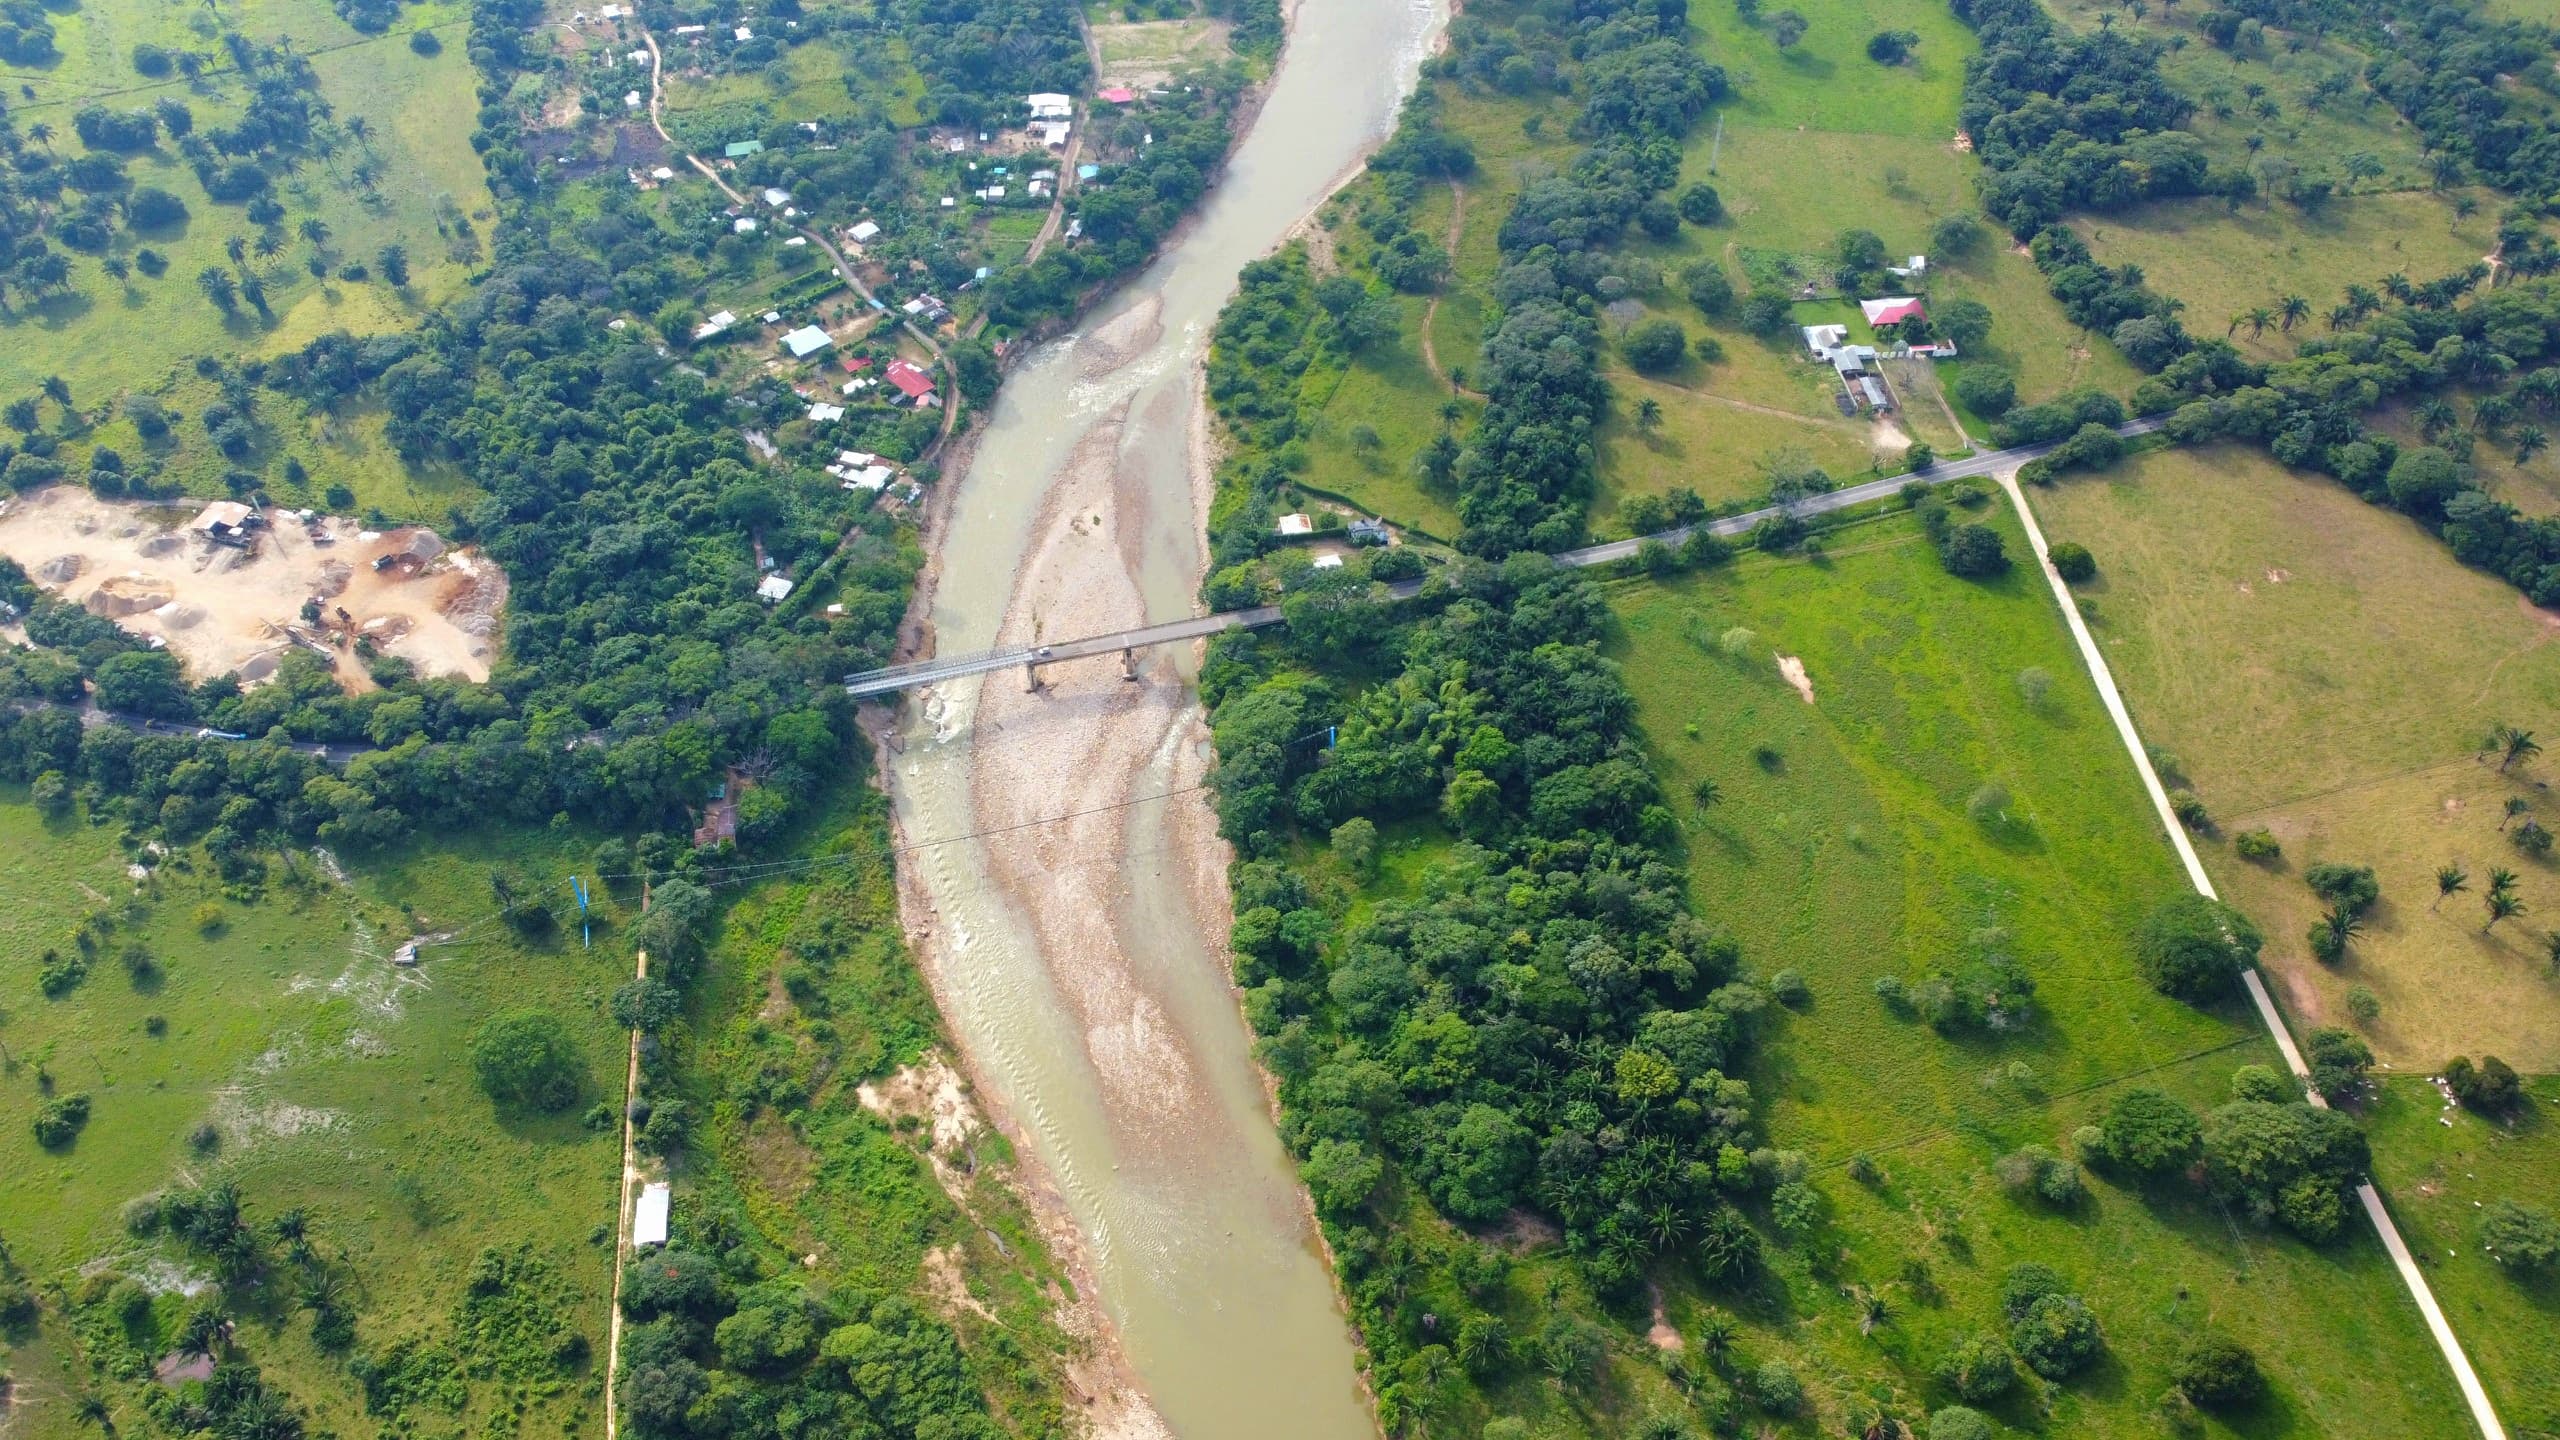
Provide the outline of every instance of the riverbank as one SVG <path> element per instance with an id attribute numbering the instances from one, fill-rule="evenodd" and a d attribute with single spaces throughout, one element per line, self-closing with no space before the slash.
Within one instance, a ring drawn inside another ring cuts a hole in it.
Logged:
<path id="1" fill-rule="evenodd" d="M 1253 1440 L 1365 1440 L 1376 1433 L 1349 1328 L 1238 1008 L 1227 952 L 1229 856 L 1204 797 L 1208 741 L 1185 654 L 1142 656 L 1130 679 L 1113 656 L 1045 667 L 1036 693 L 1016 671 L 940 686 L 896 718 L 873 717 L 904 846 L 899 890 L 914 949 L 982 1100 L 1018 1149 L 1055 1253 L 1107 1319 L 1083 1328 L 1122 1384 L 1089 1408 L 1099 1433 Z M 1306 2 L 1289 8 L 1289 43 L 1215 187 L 1150 268 L 1067 336 L 1022 351 L 985 424 L 951 455 L 927 519 L 928 567 L 903 636 L 908 653 L 976 651 L 1192 614 L 1203 569 L 1211 463 L 1199 363 L 1238 270 L 1276 245 L 1386 134 L 1440 17 L 1431 9 Z"/>

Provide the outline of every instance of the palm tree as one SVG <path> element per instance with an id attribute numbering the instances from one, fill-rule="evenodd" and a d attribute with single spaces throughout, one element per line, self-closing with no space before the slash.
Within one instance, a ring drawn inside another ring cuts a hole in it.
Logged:
<path id="1" fill-rule="evenodd" d="M 2528 759 L 2538 754 L 2541 748 L 2532 733 L 2510 724 L 2502 726 L 2499 733 L 2499 742 L 2503 752 L 2498 769 L 2502 774 L 2519 759 Z"/>
<path id="2" fill-rule="evenodd" d="M 1734 1322 L 1723 1313 L 1711 1313 L 1701 1324 L 1698 1334 L 1698 1349 L 1711 1365 L 1720 1369 L 1730 1357 L 1737 1332 Z"/>
<path id="3" fill-rule="evenodd" d="M 2349 945 L 2365 931 L 2365 925 L 2360 917 L 2343 905 L 2327 910 L 2318 924 L 2327 932 L 2332 954 L 2342 956 Z"/>
<path id="4" fill-rule="evenodd" d="M 2554 974 L 2560 974 L 2560 932 L 2553 932 L 2545 935 L 2546 950 L 2550 968 Z"/>
<path id="5" fill-rule="evenodd" d="M 2230 317 L 2226 332 L 2226 338 L 2233 336 L 2239 327 L 2249 319 L 2249 314 L 2245 311 L 2234 311 Z"/>
<path id="6" fill-rule="evenodd" d="M 2489 893 L 2503 893 L 2512 894 L 2520 880 L 2514 871 L 2501 867 L 2494 867 L 2490 874 Z"/>
<path id="7" fill-rule="evenodd" d="M 326 223 L 316 217 L 310 217 L 302 220 L 297 227 L 299 235 L 310 244 L 317 246 L 325 244 L 331 231 Z"/>
<path id="8" fill-rule="evenodd" d="M 241 265 L 244 261 L 247 245 L 245 237 L 235 234 L 227 238 L 225 245 L 225 253 L 235 266 Z"/>
<path id="9" fill-rule="evenodd" d="M 2343 328 L 2352 323 L 2358 318 L 2353 308 L 2349 305 L 2341 304 L 2330 309 L 2326 314 L 2325 321 L 2328 329 L 2334 332 Z"/>
<path id="10" fill-rule="evenodd" d="M 2277 315 L 2271 308 L 2264 306 L 2255 306 L 2246 311 L 2243 317 L 2250 326 L 2253 338 L 2261 337 L 2267 326 L 2275 321 Z"/>
<path id="11" fill-rule="evenodd" d="M 1662 420 L 1662 408 L 1655 398 L 1648 396 L 1640 399 L 1636 411 L 1636 423 L 1642 431 L 1650 432 L 1658 428 Z"/>
<path id="12" fill-rule="evenodd" d="M 1693 797 L 1700 808 L 1709 808 L 1719 803 L 1721 799 L 1721 788 L 1712 777 L 1701 777 L 1693 787 Z"/>
<path id="13" fill-rule="evenodd" d="M 2498 828 L 2502 833 L 2510 822 L 2529 813 L 2531 808 L 2529 802 L 2521 797 L 2510 796 L 2504 803 L 2502 818 Z"/>
<path id="14" fill-rule="evenodd" d="M 1892 1320 L 1892 1307 L 1889 1301 L 1879 1293 L 1858 1287 L 1855 1300 L 1859 1316 L 1859 1327 L 1862 1335 L 1871 1335 L 1874 1329 Z"/>
<path id="15" fill-rule="evenodd" d="M 49 123 L 39 121 L 29 127 L 27 134 L 30 139 L 50 150 L 52 141 L 56 132 Z"/>
<path id="16" fill-rule="evenodd" d="M 121 284 L 127 280 L 131 270 L 131 263 L 120 255 L 110 255 L 100 260 L 101 268 L 104 273 Z"/>
<path id="17" fill-rule="evenodd" d="M 50 375 L 41 382 L 40 387 L 43 394 L 68 411 L 71 406 L 71 391 L 67 380 L 58 375 Z"/>
<path id="18" fill-rule="evenodd" d="M 2524 914 L 2527 906 L 2519 897 L 2510 892 L 2493 890 L 2484 897 L 2488 917 L 2481 929 L 2482 934 L 2488 934 L 2498 922 Z"/>
<path id="19" fill-rule="evenodd" d="M 2538 426 L 2526 425 L 2519 430 L 2514 441 L 2514 458 L 2518 465 L 2526 464 L 2537 453 L 2548 446 L 2549 438 L 2545 431 Z"/>
<path id="20" fill-rule="evenodd" d="M 2371 287 L 2350 283 L 2344 290 L 2345 301 L 2359 319 L 2379 309 L 2380 298 Z"/>
<path id="21" fill-rule="evenodd" d="M 2430 399 L 2418 405 L 2416 413 L 2424 437 L 2431 441 L 2459 423 L 2458 413 L 2450 403 L 2439 397 Z"/>
<path id="22" fill-rule="evenodd" d="M 2282 330 L 2288 332 L 2300 321 L 2310 315 L 2311 309 L 2309 301 L 2300 295 L 2288 294 L 2280 298 L 2278 305 Z"/>
<path id="23" fill-rule="evenodd" d="M 2382 278 L 2381 284 L 2385 293 L 2403 305 L 2411 303 L 2415 295 L 2415 288 L 2405 272 L 2394 272 Z"/>
<path id="24" fill-rule="evenodd" d="M 2468 889 L 2469 876 L 2459 864 L 2449 863 L 2436 870 L 2435 878 L 2438 888 L 2438 896 L 2430 907 L 2431 911 L 2437 909 L 2445 898 Z"/>

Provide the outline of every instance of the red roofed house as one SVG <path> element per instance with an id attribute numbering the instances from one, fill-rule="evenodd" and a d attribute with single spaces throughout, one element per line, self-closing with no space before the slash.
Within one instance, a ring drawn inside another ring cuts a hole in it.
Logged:
<path id="1" fill-rule="evenodd" d="M 938 400 L 934 394 L 934 384 L 929 374 L 906 360 L 893 360 L 883 373 L 887 381 L 912 403 L 920 407 L 938 404 Z"/>
<path id="2" fill-rule="evenodd" d="M 1108 103 L 1119 104 L 1127 104 L 1133 102 L 1136 97 L 1134 91 L 1126 87 L 1115 86 L 1099 90 L 1096 97 Z"/>
<path id="3" fill-rule="evenodd" d="M 1897 324 L 1912 318 L 1925 318 L 1922 300 L 1912 297 L 1894 297 L 1861 301 L 1861 308 L 1870 326 L 1879 328 Z"/>
<path id="4" fill-rule="evenodd" d="M 849 373 L 857 373 L 869 369 L 873 362 L 869 357 L 861 356 L 846 356 L 841 359 L 842 367 Z"/>

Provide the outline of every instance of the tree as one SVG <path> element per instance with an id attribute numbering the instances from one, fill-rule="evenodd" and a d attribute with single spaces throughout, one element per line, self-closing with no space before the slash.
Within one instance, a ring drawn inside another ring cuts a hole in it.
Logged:
<path id="1" fill-rule="evenodd" d="M 1804 16 L 1792 9 L 1784 9 L 1769 17 L 1768 24 L 1771 37 L 1781 50 L 1791 49 L 1808 31 L 1809 23 Z"/>
<path id="2" fill-rule="evenodd" d="M 1978 349 L 1985 341 L 1993 326 L 1993 315 L 1989 307 L 1979 300 L 1966 298 L 1951 302 L 1930 316 L 1932 327 L 1938 335 L 1955 343 L 1961 351 L 1969 352 Z"/>
<path id="3" fill-rule="evenodd" d="M 1921 40 L 1918 33 L 1907 30 L 1885 30 L 1872 35 L 1866 45 L 1866 52 L 1871 61 L 1888 66 L 1901 64 Z"/>
<path id="4" fill-rule="evenodd" d="M 197 285 L 215 307 L 227 315 L 237 312 L 237 286 L 230 272 L 215 266 L 208 266 L 198 273 Z"/>
<path id="5" fill-rule="evenodd" d="M 2516 1276 L 2537 1276 L 2560 1264 L 2560 1223 L 2547 1210 L 2502 1198 L 2485 1207 L 2478 1230 L 2483 1247 L 2501 1266 Z"/>
<path id="6" fill-rule="evenodd" d="M 2288 294 L 2280 299 L 2277 307 L 2281 329 L 2288 332 L 2303 319 L 2308 317 L 2311 309 L 2309 301 L 2300 295 Z"/>
<path id="7" fill-rule="evenodd" d="M 584 1068 L 566 1024 L 549 1011 L 526 1008 L 504 1013 L 483 1024 L 473 1035 L 469 1051 L 475 1073 L 484 1091 L 502 1106 L 557 1113 L 579 1098 Z"/>
<path id="8" fill-rule="evenodd" d="M 1299 1169 L 1320 1212 L 1330 1215 L 1345 1215 L 1365 1204 L 1384 1174 L 1383 1162 L 1366 1151 L 1357 1141 L 1328 1139 L 1317 1142 Z"/>
<path id="9" fill-rule="evenodd" d="M 2510 890 L 2504 891 L 2494 889 L 2484 896 L 2484 906 L 2488 917 L 2481 928 L 2481 933 L 2488 934 L 2496 924 L 2523 914 L 2528 909 L 2524 901 Z"/>
<path id="10" fill-rule="evenodd" d="M 2107 1164 L 2145 1175 L 2180 1173 L 2192 1166 L 2201 1154 L 2202 1122 L 2185 1104 L 2160 1090 L 2145 1087 L 2129 1090 L 2118 1096 L 2098 1126 L 2102 1156 Z"/>
<path id="11" fill-rule="evenodd" d="M 1639 323 L 1629 331 L 1621 345 L 1630 364 L 1641 372 L 1659 374 L 1676 368 L 1687 355 L 1689 337 L 1675 321 L 1655 317 Z"/>
<path id="12" fill-rule="evenodd" d="M 2007 371 L 1978 362 L 1966 362 L 1955 380 L 1955 397 L 1976 415 L 1995 420 L 2005 415 L 2015 406 L 2015 381 Z"/>
<path id="13" fill-rule="evenodd" d="M 2359 916 L 2379 900 L 2379 884 L 2371 867 L 2335 862 L 2321 862 L 2309 866 L 2304 873 L 2305 883 L 2313 892 L 2334 907 Z"/>
<path id="14" fill-rule="evenodd" d="M 2430 907 L 2431 911 L 2439 907 L 2444 899 L 2467 889 L 2469 878 L 2466 871 L 2457 863 L 2449 863 L 2436 870 L 2435 879 L 2438 889 L 2437 897 Z"/>
<path id="15" fill-rule="evenodd" d="M 1937 1366 L 1937 1378 L 1967 1402 L 1986 1402 L 1995 1400 L 2015 1389 L 2018 1379 L 2016 1360 L 2001 1337 L 1987 1333 L 1977 1333 L 1960 1342 Z"/>
<path id="16" fill-rule="evenodd" d="M 1949 573 L 1966 578 L 1988 578 L 2006 572 L 2010 562 L 1999 532 L 1984 524 L 1969 523 L 1954 527 L 1941 551 L 1942 563 Z"/>
<path id="17" fill-rule="evenodd" d="M 2520 428 L 2514 438 L 2513 456 L 2516 464 L 2524 465 L 2551 443 L 2546 431 L 2538 426 L 2528 424 Z"/>
<path id="18" fill-rule="evenodd" d="M 387 282 L 395 288 L 406 288 L 410 279 L 409 261 L 404 247 L 397 243 L 383 245 L 377 253 L 376 261 L 377 267 Z"/>
<path id="19" fill-rule="evenodd" d="M 1691 224 L 1703 227 L 1719 223 L 1727 213 L 1718 191 L 1711 185 L 1701 182 L 1696 182 L 1683 187 L 1677 198 L 1677 210 L 1681 218 Z"/>
<path id="20" fill-rule="evenodd" d="M 2091 552 L 2079 542 L 2066 541 L 2051 546 L 2049 553 L 2050 562 L 2057 574 L 2068 583 L 2083 583 L 2095 577 L 2097 568 Z"/>
<path id="21" fill-rule="evenodd" d="M 2136 937 L 2138 963 L 2148 981 L 2162 993 L 2194 1002 L 2218 998 L 2256 958 L 2264 937 L 2242 914 L 2200 894 L 2182 893 L 2159 904 L 2143 921 Z"/>
<path id="22" fill-rule="evenodd" d="M 1995 1430 L 1990 1419 L 1977 1410 L 1960 1405 L 1941 1408 L 1929 1418 L 1926 1440 L 1993 1440 Z"/>
<path id="23" fill-rule="evenodd" d="M 1701 259 L 1683 267 L 1679 276 L 1686 297 L 1703 313 L 1711 316 L 1720 315 L 1732 308 L 1734 291 L 1730 277 L 1721 265 L 1711 259 Z"/>
<path id="24" fill-rule="evenodd" d="M 615 1021 L 624 1028 L 654 1033 L 681 1016 L 683 1008 L 682 992 L 657 977 L 636 977 L 616 989 L 611 997 L 610 1008 Z"/>
<path id="25" fill-rule="evenodd" d="M 2503 773 L 2519 760 L 2529 759 L 2538 754 L 2541 748 L 2532 733 L 2510 724 L 2502 724 L 2492 733 L 2493 745 L 2500 753 L 2499 771 Z"/>
<path id="26" fill-rule="evenodd" d="M 2375 1056 L 2367 1044 L 2349 1031 L 2336 1027 L 2320 1027 L 2309 1036 L 2305 1049 L 2313 1086 L 2332 1101 L 2343 1099 L 2361 1086 Z"/>
<path id="27" fill-rule="evenodd" d="M 2521 1081 L 2516 1072 L 2499 1057 L 2488 1055 L 2475 1065 L 2467 1057 L 2456 1056 L 2444 1066 L 2444 1077 L 2447 1087 L 2458 1102 L 2481 1113 L 2500 1118 L 2514 1110 L 2524 1097 Z"/>
<path id="28" fill-rule="evenodd" d="M 1658 400 L 1651 396 L 1645 396 L 1638 401 L 1635 418 L 1638 429 L 1649 434 L 1658 429 L 1662 420 L 1662 409 Z"/>
<path id="29" fill-rule="evenodd" d="M 2207 1335 L 2188 1348 L 2180 1357 L 2173 1376 L 2177 1387 L 2192 1403 L 2209 1410 L 2226 1411 L 2252 1406 L 2264 1393 L 2264 1380 L 2252 1351 L 2217 1335 Z"/>
<path id="30" fill-rule="evenodd" d="M 2439 513 L 2450 499 L 2464 488 L 2460 466 L 2446 450 L 2431 445 L 2407 448 L 2392 462 L 2386 477 L 2386 487 L 2394 507 L 2414 516 L 2428 519 Z"/>
<path id="31" fill-rule="evenodd" d="M 2104 1345 L 2095 1316 L 2079 1295 L 2056 1293 L 2034 1298 L 2011 1325 L 2010 1347 L 2028 1367 L 2048 1380 L 2064 1380 L 2093 1362 Z"/>

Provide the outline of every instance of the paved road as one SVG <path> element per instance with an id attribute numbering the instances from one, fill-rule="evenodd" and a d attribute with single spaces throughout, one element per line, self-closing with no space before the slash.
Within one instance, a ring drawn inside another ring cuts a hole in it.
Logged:
<path id="1" fill-rule="evenodd" d="M 868 697 L 1017 666 L 1043 664 L 1197 639 L 1232 629 L 1266 626 L 1282 621 L 1280 606 L 1272 605 L 1191 618 L 1038 647 L 1027 646 L 906 663 L 846 677 L 846 690 L 855 697 Z M 1942 463 L 1925 474 L 1887 477 L 1813 496 L 1791 507 L 1798 516 L 1820 515 L 1893 497 L 1914 480 L 1936 483 L 1994 474 L 2051 452 L 2053 443 L 2010 448 Z M 1558 564 L 1579 567 L 1609 564 L 1632 559 L 1645 539 L 1677 547 L 1688 538 L 1693 527 L 1681 527 L 1652 536 L 1608 542 L 1555 554 Z M 1705 529 L 1720 536 L 1743 535 L 1788 507 L 1772 506 L 1705 522 Z M 2156 432 L 2162 421 L 2142 418 L 2117 427 L 2119 435 L 2130 437 Z M 1418 592 L 1419 581 L 1402 581 L 1387 586 L 1390 595 L 1405 599 Z"/>
<path id="2" fill-rule="evenodd" d="M 2103 655 L 2087 627 L 2068 586 L 2049 563 L 2047 541 L 2013 476 L 2001 481 L 2021 521 L 2037 561 L 2059 603 L 2070 632 L 2194 888 L 2209 899 L 2219 897 L 2182 823 L 2178 819 Z M 2357 1187 L 2358 1197 L 2450 1368 L 2485 1440 L 2505 1440 L 2505 1432 L 2490 1400 L 2376 1188 L 2367 1181 Z M 2309 1070 L 2256 969 L 2243 971 L 2244 986 L 2260 1019 L 2314 1105 L 2326 1106 L 2326 1099 L 2308 1086 Z"/>

